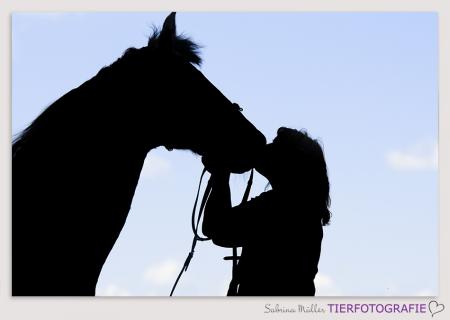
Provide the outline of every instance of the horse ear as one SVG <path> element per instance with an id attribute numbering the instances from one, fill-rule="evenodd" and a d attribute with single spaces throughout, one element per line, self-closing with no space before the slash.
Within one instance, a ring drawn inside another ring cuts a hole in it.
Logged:
<path id="1" fill-rule="evenodd" d="M 171 50 L 176 37 L 176 25 L 175 18 L 176 12 L 172 12 L 165 20 L 159 38 L 159 42 L 161 47 Z"/>

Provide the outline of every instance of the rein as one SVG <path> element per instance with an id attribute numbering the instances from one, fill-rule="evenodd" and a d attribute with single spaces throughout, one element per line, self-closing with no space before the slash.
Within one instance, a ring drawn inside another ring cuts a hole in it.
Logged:
<path id="1" fill-rule="evenodd" d="M 194 235 L 190 251 L 184 262 L 183 266 L 178 275 L 170 293 L 170 296 L 172 296 L 179 281 L 183 273 L 186 272 L 194 254 L 196 245 L 198 241 L 207 241 L 212 239 L 200 236 L 198 232 L 198 227 L 207 201 L 211 192 L 211 180 L 208 181 L 201 203 L 197 220 L 195 218 L 197 205 L 201 187 L 203 176 L 207 170 L 204 168 L 201 175 L 192 213 L 191 222 L 192 230 Z M 233 260 L 232 271 L 232 278 L 228 292 L 228 295 L 236 295 L 238 285 L 237 270 L 237 262 L 240 257 L 237 254 L 237 247 L 233 247 L 232 256 L 228 257 L 224 257 L 224 260 Z M 252 170 L 241 203 L 247 202 L 253 180 L 253 168 Z"/>
<path id="2" fill-rule="evenodd" d="M 198 227 L 205 205 L 211 191 L 211 184 L 209 180 L 203 196 L 202 201 L 200 207 L 199 213 L 196 223 L 195 220 L 195 215 L 199 196 L 202 180 L 204 175 L 207 170 L 204 168 L 200 177 L 200 179 L 196 197 L 193 208 L 191 222 L 192 228 L 194 235 L 191 247 L 191 249 L 186 258 L 183 266 L 179 273 L 171 291 L 170 296 L 172 296 L 175 289 L 180 279 L 182 274 L 187 271 L 189 265 L 192 258 L 194 254 L 197 241 L 206 241 L 211 239 L 205 237 L 201 237 L 198 233 Z"/>
<path id="3" fill-rule="evenodd" d="M 236 296 L 237 294 L 238 287 L 239 283 L 238 272 L 238 261 L 241 257 L 237 255 L 237 247 L 233 247 L 232 250 L 232 256 L 230 256 L 224 257 L 224 260 L 232 260 L 232 280 L 231 280 L 227 294 L 227 296 Z M 254 171 L 252 168 L 251 172 L 243 197 L 241 201 L 241 204 L 247 202 L 253 181 L 253 177 Z"/>

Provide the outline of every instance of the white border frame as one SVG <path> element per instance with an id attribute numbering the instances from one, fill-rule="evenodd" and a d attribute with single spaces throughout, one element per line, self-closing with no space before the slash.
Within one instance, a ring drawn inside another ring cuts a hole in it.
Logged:
<path id="1" fill-rule="evenodd" d="M 329 314 L 299 313 L 293 314 L 277 313 L 265 314 L 265 304 L 270 302 L 273 306 L 278 303 L 286 307 L 315 304 L 324 307 L 331 303 L 427 303 L 433 299 L 445 304 L 447 309 L 432 318 L 445 319 L 450 313 L 450 257 L 449 253 L 450 197 L 445 196 L 450 189 L 450 92 L 446 88 L 450 89 L 450 1 L 428 0 L 299 0 L 295 1 L 291 0 L 222 0 L 218 1 L 198 0 L 154 0 L 150 1 L 134 0 L 121 1 L 113 0 L 108 1 L 96 0 L 85 1 L 67 0 L 62 1 L 40 0 L 3 0 L 0 5 L 0 66 L 3 71 L 0 75 L 0 132 L 0 178 L 0 319 L 44 319 L 48 320 L 97 319 L 159 319 L 193 317 L 197 319 L 227 319 L 239 317 L 250 319 L 260 318 L 267 319 L 277 318 L 328 319 L 342 318 L 373 319 L 431 319 L 431 313 L 419 314 Z M 439 204 L 440 211 L 439 242 L 440 259 L 439 264 L 439 296 L 435 298 L 429 297 L 378 297 L 368 297 L 258 298 L 254 297 L 244 298 L 100 298 L 27 298 L 11 297 L 10 289 L 11 177 L 11 12 L 23 11 L 168 11 L 205 11 L 324 11 L 347 12 L 361 11 L 408 12 L 437 12 L 439 21 Z"/>

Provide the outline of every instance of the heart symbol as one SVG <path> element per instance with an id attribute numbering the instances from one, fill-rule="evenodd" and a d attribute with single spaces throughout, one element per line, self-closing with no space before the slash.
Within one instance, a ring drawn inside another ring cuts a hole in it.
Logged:
<path id="1" fill-rule="evenodd" d="M 444 304 L 439 304 L 437 301 L 433 300 L 429 302 L 428 306 L 429 310 L 432 315 L 432 317 L 436 314 L 443 311 L 445 308 Z"/>

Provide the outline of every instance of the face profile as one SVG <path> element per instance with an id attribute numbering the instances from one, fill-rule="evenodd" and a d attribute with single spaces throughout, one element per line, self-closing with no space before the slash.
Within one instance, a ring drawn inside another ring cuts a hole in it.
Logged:
<path id="1" fill-rule="evenodd" d="M 241 257 L 234 255 L 233 259 L 239 260 L 233 267 L 233 277 L 230 284 L 228 295 L 249 296 L 311 296 L 315 295 L 314 279 L 318 269 L 323 233 L 322 226 L 330 223 L 330 210 L 329 184 L 322 147 L 304 131 L 281 127 L 272 143 L 267 144 L 255 162 L 255 169 L 268 179 L 273 189 L 236 206 L 231 205 L 229 181 L 230 171 L 219 163 L 205 162 L 206 169 L 211 172 L 212 189 L 206 205 L 202 231 L 217 245 L 224 247 L 242 247 Z M 285 252 L 303 252 L 296 255 L 287 255 L 279 258 L 276 262 L 265 262 L 265 255 L 275 249 Z M 279 228 L 272 229 L 270 224 L 275 223 L 281 225 L 300 226 L 302 231 Z M 281 273 L 283 281 L 268 283 L 262 280 L 271 276 L 279 278 Z M 266 233 L 260 230 L 271 230 L 269 240 Z"/>

